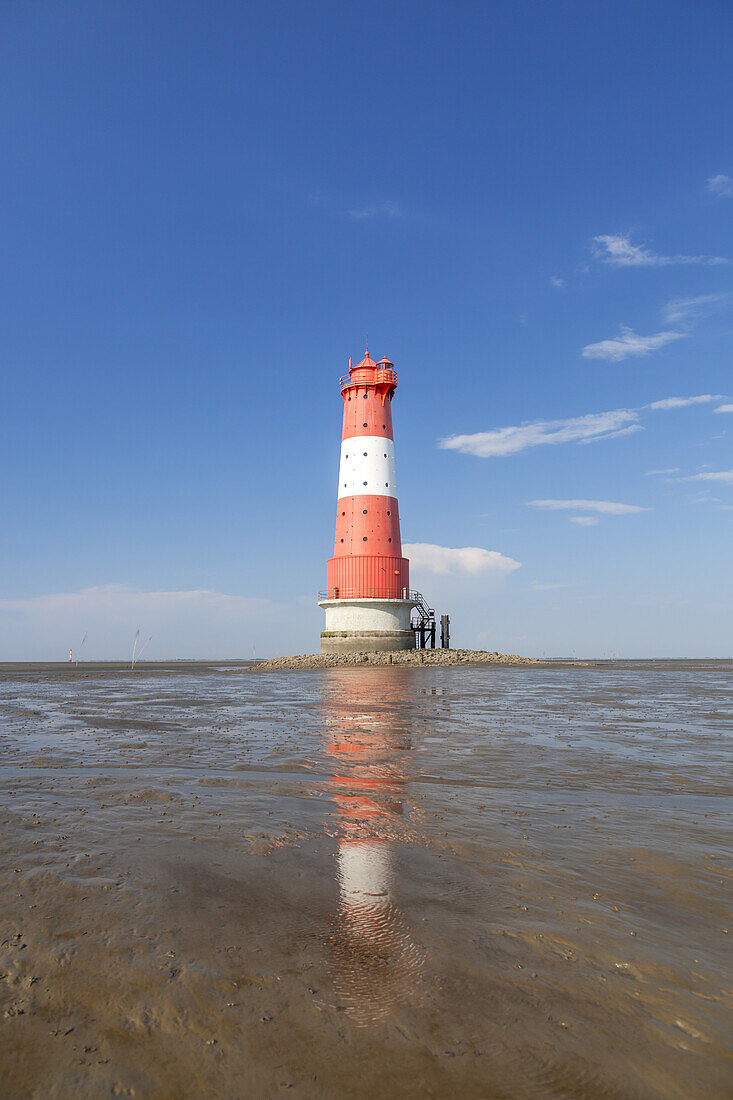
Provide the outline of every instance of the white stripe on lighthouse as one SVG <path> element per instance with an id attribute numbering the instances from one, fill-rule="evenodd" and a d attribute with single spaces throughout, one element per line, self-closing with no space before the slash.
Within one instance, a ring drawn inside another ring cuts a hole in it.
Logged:
<path id="1" fill-rule="evenodd" d="M 392 497 L 397 497 L 394 449 L 394 442 L 386 437 L 376 436 L 355 436 L 342 441 L 339 476 L 338 497 L 361 495 L 382 495 Z"/>

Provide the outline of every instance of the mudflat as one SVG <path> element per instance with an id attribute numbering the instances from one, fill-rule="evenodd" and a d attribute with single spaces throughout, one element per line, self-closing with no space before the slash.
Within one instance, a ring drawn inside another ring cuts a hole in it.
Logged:
<path id="1" fill-rule="evenodd" d="M 733 666 L 729 661 L 594 663 L 588 666 L 341 667 L 247 676 L 225 663 L 123 666 L 0 666 L 0 1092 L 3 1097 L 305 1097 L 657 1098 L 718 1098 L 733 1095 L 731 873 Z"/>

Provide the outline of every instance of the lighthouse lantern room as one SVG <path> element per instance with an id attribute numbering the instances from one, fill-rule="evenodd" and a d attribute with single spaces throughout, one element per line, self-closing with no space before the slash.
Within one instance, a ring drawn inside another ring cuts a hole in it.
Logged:
<path id="1" fill-rule="evenodd" d="M 327 562 L 327 591 L 318 604 L 325 609 L 326 627 L 321 636 L 322 653 L 345 653 L 408 649 L 416 644 L 409 617 L 415 602 L 409 598 L 409 561 L 402 556 L 391 407 L 398 380 L 393 365 L 386 357 L 376 363 L 369 356 L 368 345 L 365 356 L 340 382 L 343 401 L 343 426 L 339 476 L 334 556 Z"/>

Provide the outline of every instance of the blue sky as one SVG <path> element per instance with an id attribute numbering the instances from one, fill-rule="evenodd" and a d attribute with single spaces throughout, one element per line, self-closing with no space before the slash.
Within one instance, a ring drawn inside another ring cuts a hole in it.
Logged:
<path id="1" fill-rule="evenodd" d="M 0 9 L 1 195 L 2 524 L 0 528 L 0 659 L 62 658 L 88 634 L 82 657 L 124 657 L 138 626 L 151 640 L 145 656 L 234 656 L 316 650 L 323 617 L 314 602 L 332 549 L 341 410 L 337 379 L 369 333 L 371 354 L 393 359 L 400 379 L 394 409 L 400 507 L 414 584 L 453 619 L 454 644 L 534 654 L 731 655 L 733 606 L 729 561 L 733 526 L 733 156 L 729 61 L 733 13 L 728 3 L 635 2 L 327 3 L 4 3 Z M 669 408 L 668 398 L 706 398 Z"/>

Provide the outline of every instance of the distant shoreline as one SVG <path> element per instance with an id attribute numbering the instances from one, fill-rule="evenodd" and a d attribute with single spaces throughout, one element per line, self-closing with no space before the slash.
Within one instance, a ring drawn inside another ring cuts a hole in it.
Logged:
<path id="1" fill-rule="evenodd" d="M 105 677 L 156 677 L 168 675 L 200 677 L 220 673 L 314 670 L 342 667 L 380 667 L 392 665 L 400 667 L 491 667 L 538 669 L 591 669 L 612 671 L 627 668 L 682 670 L 723 667 L 733 672 L 733 659 L 729 657 L 577 657 L 571 656 L 529 657 L 485 651 L 426 649 L 377 654 L 331 655 L 306 654 L 254 659 L 204 658 L 138 661 L 132 670 L 130 660 L 86 660 L 78 663 L 65 661 L 0 661 L 0 682 L 27 681 L 49 678 L 59 681 Z"/>

